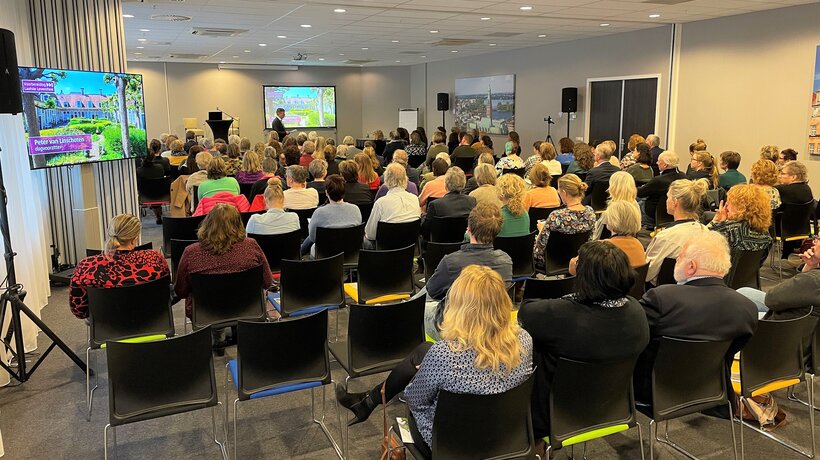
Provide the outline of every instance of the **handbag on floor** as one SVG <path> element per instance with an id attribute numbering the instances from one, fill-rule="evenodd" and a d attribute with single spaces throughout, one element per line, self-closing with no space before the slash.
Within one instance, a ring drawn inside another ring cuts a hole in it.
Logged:
<path id="1" fill-rule="evenodd" d="M 786 414 L 778 405 L 770 393 L 765 393 L 748 399 L 744 399 L 745 403 L 741 408 L 743 420 L 749 422 L 757 422 L 762 430 L 771 431 L 779 427 L 785 422 Z"/>
<path id="2" fill-rule="evenodd" d="M 381 389 L 381 393 L 383 413 L 383 440 L 381 446 L 381 454 L 379 460 L 406 460 L 406 452 L 401 440 L 397 434 L 388 430 L 387 417 L 387 402 L 385 396 L 385 387 L 383 383 Z"/>

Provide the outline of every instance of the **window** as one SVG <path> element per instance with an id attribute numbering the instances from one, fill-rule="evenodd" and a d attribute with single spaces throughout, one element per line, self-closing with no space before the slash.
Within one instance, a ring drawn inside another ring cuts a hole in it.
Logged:
<path id="1" fill-rule="evenodd" d="M 84 107 L 81 101 L 76 101 L 76 108 L 82 108 Z"/>
<path id="2" fill-rule="evenodd" d="M 811 155 L 815 154 L 815 144 L 809 144 L 809 154 Z"/>
<path id="3" fill-rule="evenodd" d="M 816 136 L 817 134 L 817 125 L 811 125 L 810 128 L 810 136 Z"/>

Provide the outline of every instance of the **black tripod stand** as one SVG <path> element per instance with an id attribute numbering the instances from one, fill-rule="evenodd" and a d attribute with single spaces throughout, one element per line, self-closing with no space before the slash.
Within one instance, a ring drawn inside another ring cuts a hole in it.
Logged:
<path id="1" fill-rule="evenodd" d="M 544 120 L 547 124 L 548 133 L 546 138 L 546 142 L 548 142 L 553 145 L 553 148 L 555 146 L 554 142 L 551 136 L 551 125 L 555 123 L 553 121 L 551 116 L 546 117 Z"/>
<path id="2" fill-rule="evenodd" d="M 23 303 L 26 293 L 22 285 L 17 283 L 14 264 L 14 258 L 17 254 L 12 249 L 8 216 L 7 203 L 8 199 L 3 180 L 2 165 L 0 164 L 0 218 L 0 230 L 6 250 L 4 256 L 7 273 L 8 288 L 0 295 L 0 325 L 4 324 L 6 312 L 10 311 L 11 318 L 9 330 L 2 342 L 16 360 L 16 371 L 0 359 L 0 366 L 21 383 L 26 382 L 50 352 L 57 346 L 84 372 L 86 372 L 86 364 L 39 318 Z M 41 354 L 29 369 L 27 370 L 21 313 L 27 317 L 44 333 L 51 338 L 52 342 L 45 352 Z M 12 345 L 12 336 L 15 341 Z"/>

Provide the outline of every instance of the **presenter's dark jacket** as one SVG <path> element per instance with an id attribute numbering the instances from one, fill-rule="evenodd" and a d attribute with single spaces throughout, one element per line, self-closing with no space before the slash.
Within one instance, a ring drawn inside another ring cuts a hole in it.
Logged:
<path id="1" fill-rule="evenodd" d="M 279 137 L 279 141 L 282 142 L 286 136 L 287 132 L 282 122 L 282 120 L 277 117 L 274 117 L 270 128 L 277 132 Z"/>
<path id="2" fill-rule="evenodd" d="M 668 169 L 661 172 L 660 175 L 654 177 L 646 184 L 638 188 L 638 198 L 645 198 L 645 210 L 647 215 L 654 218 L 657 205 L 665 206 L 666 195 L 672 182 L 681 179 L 685 179 L 686 175 L 675 169 Z"/>
<path id="3" fill-rule="evenodd" d="M 457 192 L 448 192 L 443 196 L 427 204 L 426 212 L 422 220 L 421 227 L 422 236 L 428 237 L 430 232 L 431 217 L 467 217 L 476 204 L 476 199 L 470 196 L 461 194 Z"/>
<path id="4" fill-rule="evenodd" d="M 608 190 L 610 176 L 621 169 L 606 161 L 590 169 L 584 181 L 588 186 L 583 202 L 583 203 L 587 205 L 591 203 L 591 199 L 594 189 L 601 187 Z"/>
<path id="5" fill-rule="evenodd" d="M 549 436 L 549 394 L 558 358 L 563 357 L 576 360 L 596 362 L 611 362 L 637 358 L 649 341 L 649 330 L 646 316 L 638 301 L 631 297 L 606 302 L 602 305 L 577 301 L 572 294 L 558 299 L 525 300 L 519 311 L 518 318 L 523 328 L 532 335 L 534 346 L 533 363 L 536 367 L 536 378 L 532 401 L 532 417 L 535 437 Z"/>
<path id="6" fill-rule="evenodd" d="M 812 190 L 808 184 L 804 182 L 798 182 L 798 183 L 775 185 L 774 187 L 779 191 L 781 200 L 782 203 L 795 204 L 803 204 L 812 200 L 813 198 Z"/>
<path id="7" fill-rule="evenodd" d="M 692 280 L 680 285 L 672 284 L 659 286 L 646 292 L 640 302 L 644 309 L 649 326 L 652 341 L 640 358 L 636 366 L 634 384 L 636 400 L 647 403 L 651 400 L 651 370 L 657 351 L 658 339 L 663 336 L 685 339 L 712 341 L 732 340 L 732 344 L 726 356 L 727 384 L 730 392 L 732 387 L 728 380 L 729 370 L 734 354 L 741 349 L 753 334 L 757 326 L 757 308 L 752 301 L 727 286 L 721 278 L 713 277 L 706 277 Z"/>

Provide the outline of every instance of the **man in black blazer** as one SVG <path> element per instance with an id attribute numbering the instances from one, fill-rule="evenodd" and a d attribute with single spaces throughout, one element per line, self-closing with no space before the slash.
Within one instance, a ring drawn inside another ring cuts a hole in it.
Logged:
<path id="1" fill-rule="evenodd" d="M 597 146 L 594 153 L 595 161 L 595 166 L 589 170 L 585 180 L 588 187 L 583 203 L 588 206 L 591 202 L 592 196 L 595 190 L 600 188 L 605 191 L 608 189 L 610 176 L 621 169 L 610 163 L 610 158 L 612 154 L 611 148 L 602 143 Z"/>
<path id="2" fill-rule="evenodd" d="M 644 214 L 642 218 L 643 226 L 649 228 L 653 228 L 655 223 L 655 215 L 657 206 L 665 206 L 666 196 L 670 186 L 673 181 L 686 178 L 686 175 L 677 169 L 679 161 L 677 154 L 670 151 L 666 151 L 661 154 L 658 159 L 658 166 L 661 173 L 654 177 L 647 183 L 639 188 L 638 187 L 637 196 L 645 199 L 644 208 Z"/>
<path id="3" fill-rule="evenodd" d="M 273 120 L 271 125 L 271 129 L 277 132 L 279 137 L 279 141 L 283 141 L 287 134 L 286 130 L 283 123 L 283 119 L 285 116 L 285 112 L 284 108 L 276 108 L 276 116 Z"/>
<path id="4" fill-rule="evenodd" d="M 651 162 L 650 165 L 653 169 L 655 173 L 655 175 L 659 174 L 659 169 L 657 165 L 660 154 L 665 151 L 659 147 L 660 139 L 656 134 L 649 134 L 646 138 L 646 142 L 650 149 Z"/>
<path id="5" fill-rule="evenodd" d="M 422 219 L 421 226 L 422 237 L 429 241 L 431 218 L 436 217 L 467 217 L 476 205 L 476 199 L 468 195 L 461 195 L 466 183 L 466 178 L 462 169 L 455 165 L 446 171 L 444 182 L 447 193 L 434 201 L 428 203 L 425 214 Z"/>
<path id="6" fill-rule="evenodd" d="M 730 250 L 725 237 L 714 231 L 702 232 L 684 243 L 678 256 L 675 268 L 675 279 L 679 283 L 659 286 L 646 292 L 640 302 L 644 308 L 648 321 L 651 341 L 639 359 L 635 369 L 634 380 L 636 400 L 645 405 L 651 404 L 651 371 L 657 351 L 658 339 L 663 336 L 704 341 L 717 341 L 732 340 L 731 345 L 725 359 L 727 377 L 734 354 L 741 349 L 754 333 L 757 325 L 758 312 L 755 303 L 725 285 L 723 279 L 731 265 Z M 732 387 L 727 378 L 727 384 L 730 391 Z"/>

